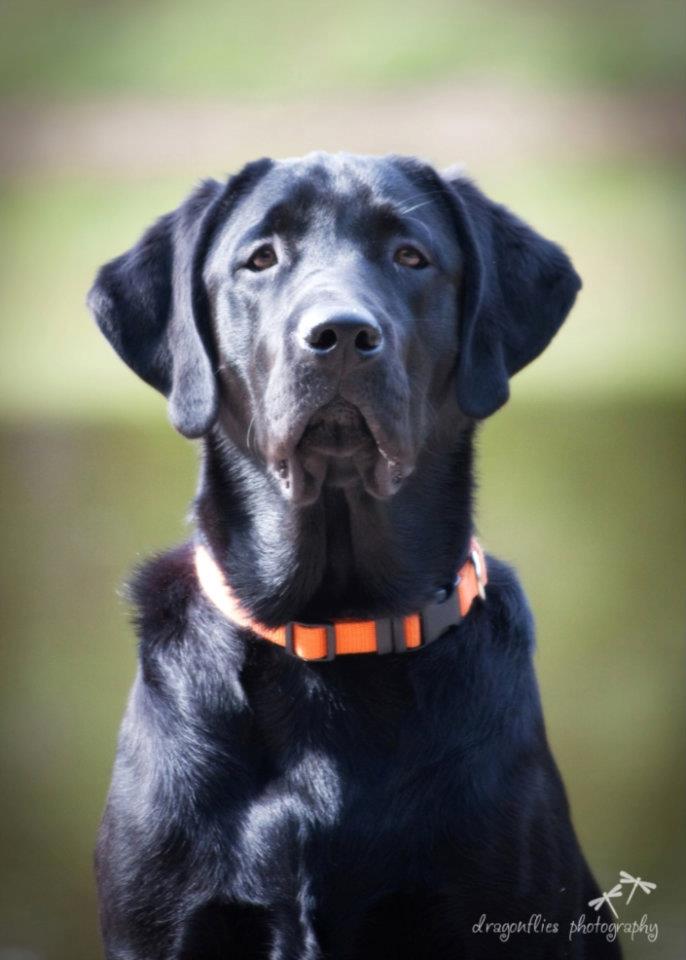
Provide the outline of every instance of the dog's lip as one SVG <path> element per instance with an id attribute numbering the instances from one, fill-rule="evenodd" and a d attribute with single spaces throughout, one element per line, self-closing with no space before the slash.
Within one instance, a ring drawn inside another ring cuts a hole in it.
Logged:
<path id="1" fill-rule="evenodd" d="M 394 462 L 411 461 L 413 457 L 411 451 L 403 447 L 399 440 L 395 440 L 382 425 L 377 416 L 369 409 L 361 405 L 350 404 L 336 397 L 335 400 L 303 416 L 288 430 L 286 435 L 276 438 L 266 451 L 268 461 L 276 470 L 281 461 L 289 459 L 300 445 L 309 426 L 320 415 L 324 409 L 339 403 L 348 405 L 358 411 L 377 449 L 386 460 Z"/>
<path id="2" fill-rule="evenodd" d="M 390 436 L 379 420 L 372 412 L 361 407 L 360 411 L 374 440 L 376 446 L 381 456 L 388 464 L 395 465 L 406 463 L 411 463 L 414 459 L 410 450 L 404 448 L 399 441 Z"/>
<path id="3" fill-rule="evenodd" d="M 342 458 L 351 457 L 362 452 L 366 448 L 370 451 L 377 443 L 359 407 L 342 398 L 338 397 L 314 412 L 307 425 L 295 449 L 302 454 L 318 453 L 329 457 Z"/>
<path id="4" fill-rule="evenodd" d="M 365 467 L 363 478 L 366 489 L 374 496 L 379 499 L 387 499 L 397 492 L 405 478 L 413 472 L 415 459 L 409 452 L 401 449 L 391 439 L 375 418 L 368 416 L 367 421 L 371 433 L 375 440 L 378 456 Z"/>
<path id="5" fill-rule="evenodd" d="M 332 457 L 349 458 L 355 465 L 365 488 L 374 498 L 385 499 L 396 493 L 404 480 L 414 469 L 415 457 L 411 449 L 407 448 L 383 424 L 374 412 L 362 405 L 353 404 L 339 396 L 322 407 L 312 411 L 291 429 L 287 438 L 273 446 L 267 459 L 271 470 L 286 498 L 300 505 L 309 505 L 318 499 L 327 471 L 327 465 Z M 321 445 L 316 442 L 310 447 L 302 442 L 313 420 L 316 425 L 319 418 L 342 410 L 353 411 L 365 428 L 360 430 L 359 436 L 346 447 Z"/>

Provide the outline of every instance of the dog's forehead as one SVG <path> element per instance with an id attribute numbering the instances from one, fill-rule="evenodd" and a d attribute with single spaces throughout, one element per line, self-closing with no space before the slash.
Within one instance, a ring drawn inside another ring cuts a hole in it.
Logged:
<path id="1" fill-rule="evenodd" d="M 347 197 L 357 194 L 373 200 L 405 200 L 414 187 L 407 172 L 402 168 L 402 159 L 392 156 L 357 155 L 346 153 L 329 154 L 320 150 L 305 156 L 276 160 L 270 176 L 276 181 L 287 182 L 310 182 L 335 194 Z"/>
<path id="2" fill-rule="evenodd" d="M 243 223 L 265 221 L 265 227 L 271 226 L 270 217 L 275 222 L 277 233 L 281 224 L 333 217 L 341 213 L 395 211 L 399 214 L 409 213 L 422 204 L 427 194 L 413 178 L 410 171 L 394 157 L 380 157 L 316 152 L 300 158 L 291 158 L 275 161 L 272 167 L 253 188 L 241 204 L 239 219 Z"/>

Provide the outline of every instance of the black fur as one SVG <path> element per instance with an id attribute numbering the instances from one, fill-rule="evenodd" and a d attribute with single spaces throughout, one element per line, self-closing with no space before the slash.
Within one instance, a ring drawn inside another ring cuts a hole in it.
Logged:
<path id="1" fill-rule="evenodd" d="M 445 179 L 414 160 L 317 156 L 250 167 L 226 186 L 205 185 L 177 212 L 160 221 L 137 247 L 101 270 L 91 302 L 102 329 L 134 370 L 171 398 L 171 418 L 182 433 L 204 437 L 195 540 L 147 564 L 130 586 L 140 641 L 140 667 L 125 718 L 96 858 L 103 934 L 109 960 L 211 960 L 231 957 L 288 960 L 618 957 L 618 947 L 598 935 L 568 939 L 569 927 L 598 892 L 573 833 L 563 786 L 547 745 L 532 661 L 533 632 L 530 612 L 513 572 L 490 556 L 487 600 L 430 647 L 408 654 L 350 656 L 309 664 L 223 619 L 199 588 L 192 562 L 196 539 L 209 547 L 244 604 L 262 622 L 397 615 L 418 609 L 464 563 L 472 530 L 472 449 L 475 424 L 507 398 L 507 378 L 543 350 L 571 306 L 579 283 L 566 256 L 464 181 Z M 347 323 L 372 317 L 383 335 L 383 351 L 348 368 L 340 358 L 309 353 L 299 331 L 323 310 L 343 339 Z M 538 913 L 560 932 L 512 936 L 505 945 L 493 934 L 473 932 L 483 913 L 490 922 L 526 920 Z M 255 273 L 246 256 L 269 237 L 278 255 L 277 266 Z M 422 245 L 429 265 L 407 272 L 395 255 L 399 243 Z"/>

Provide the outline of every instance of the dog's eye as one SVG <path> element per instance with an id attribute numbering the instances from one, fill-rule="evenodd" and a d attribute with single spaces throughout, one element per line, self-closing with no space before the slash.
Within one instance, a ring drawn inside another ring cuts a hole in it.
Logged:
<path id="1" fill-rule="evenodd" d="M 246 263 L 246 267 L 255 272 L 262 271 L 268 269 L 276 264 L 278 260 L 274 247 L 270 244 L 264 244 L 252 253 Z"/>
<path id="2" fill-rule="evenodd" d="M 395 251 L 394 258 L 395 262 L 402 266 L 414 269 L 421 269 L 428 266 L 429 262 L 425 256 L 417 249 L 409 245 L 402 245 Z"/>

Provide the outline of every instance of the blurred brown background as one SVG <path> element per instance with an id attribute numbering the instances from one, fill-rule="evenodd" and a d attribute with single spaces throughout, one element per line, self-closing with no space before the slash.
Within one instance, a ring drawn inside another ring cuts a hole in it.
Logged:
<path id="1" fill-rule="evenodd" d="M 516 563 L 536 614 L 539 634 L 538 668 L 551 741 L 569 790 L 577 828 L 602 889 L 610 889 L 620 868 L 658 883 L 649 900 L 639 892 L 619 917 L 660 923 L 657 943 L 625 943 L 628 957 L 677 959 L 686 951 L 679 909 L 684 893 L 683 641 L 685 388 L 684 143 L 685 7 L 669 0 L 510 2 L 350 0 L 346 3 L 132 0 L 4 2 L 0 35 L 0 221 L 0 303 L 3 590 L 2 614 L 0 960 L 89 960 L 99 957 L 90 853 L 109 778 L 116 731 L 135 666 L 134 640 L 115 589 L 137 558 L 184 537 L 183 515 L 195 485 L 195 451 L 168 427 L 163 402 L 123 367 L 94 328 L 82 303 L 97 264 L 128 247 L 147 223 L 176 204 L 201 175 L 223 176 L 254 156 L 299 154 L 317 149 L 417 153 L 441 166 L 461 161 L 486 190 L 568 249 L 586 287 L 571 317 L 546 355 L 514 381 L 512 401 L 481 433 L 479 525 L 486 548 Z"/>

